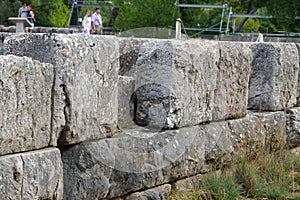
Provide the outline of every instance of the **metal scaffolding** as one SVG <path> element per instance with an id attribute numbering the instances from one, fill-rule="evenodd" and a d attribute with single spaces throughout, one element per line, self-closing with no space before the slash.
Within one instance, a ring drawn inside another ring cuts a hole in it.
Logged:
<path id="1" fill-rule="evenodd" d="M 222 13 L 221 17 L 220 22 L 209 27 L 205 28 L 199 28 L 189 27 L 184 29 L 187 30 L 196 31 L 200 31 L 200 32 L 193 35 L 192 37 L 200 34 L 204 32 L 215 32 L 229 34 L 229 28 L 230 20 L 233 19 L 233 31 L 235 28 L 235 18 L 251 18 L 266 19 L 270 19 L 275 18 L 271 15 L 267 15 L 249 14 L 239 14 L 233 13 L 232 8 L 231 6 L 228 10 L 227 0 L 224 0 L 224 4 L 223 5 L 219 5 L 199 4 L 185 4 L 178 2 L 181 0 L 176 0 L 175 6 L 176 5 L 179 9 L 182 8 L 199 8 L 218 9 L 222 9 Z M 227 24 L 225 29 L 223 29 L 223 22 L 225 17 L 227 17 Z M 295 18 L 296 20 L 300 20 L 300 16 L 296 16 Z M 219 25 L 219 28 L 215 28 L 218 27 Z M 299 33 L 295 34 L 298 35 L 298 34 Z"/>
<path id="2" fill-rule="evenodd" d="M 230 7 L 230 11 L 229 11 L 227 20 L 226 34 L 229 34 L 229 28 L 230 20 L 233 19 L 233 26 L 232 24 L 233 29 L 233 33 L 234 33 L 235 27 L 235 18 L 248 18 L 265 19 L 271 19 L 275 18 L 271 15 L 266 15 L 250 14 L 234 14 L 232 11 L 232 7 Z M 277 34 L 264 34 L 270 36 L 276 35 L 277 36 L 279 35 Z M 295 18 L 296 20 L 300 20 L 300 16 L 296 16 Z M 296 36 L 300 35 L 298 34 L 300 33 L 295 33 Z M 282 35 L 281 33 L 280 35 Z"/>
<path id="3" fill-rule="evenodd" d="M 183 4 L 179 2 L 181 0 L 176 0 L 175 6 L 176 5 L 179 9 L 182 8 L 199 8 L 218 9 L 222 9 L 222 12 L 220 22 L 209 27 L 205 28 L 198 28 L 188 27 L 184 29 L 186 30 L 199 31 L 201 32 L 194 35 L 196 35 L 200 34 L 203 32 L 216 32 L 221 33 L 225 31 L 227 31 L 222 27 L 223 25 L 224 17 L 226 16 L 227 10 L 228 9 L 227 0 L 224 0 L 224 4 L 222 5 L 201 4 Z M 218 27 L 220 28 L 215 28 Z"/>

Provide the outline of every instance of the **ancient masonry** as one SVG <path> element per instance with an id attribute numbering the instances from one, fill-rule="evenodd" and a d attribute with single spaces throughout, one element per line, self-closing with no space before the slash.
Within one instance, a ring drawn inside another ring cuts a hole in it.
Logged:
<path id="1" fill-rule="evenodd" d="M 300 114 L 299 57 L 300 43 L 252 43 L 193 40 L 184 41 L 147 39 L 119 38 L 112 36 L 95 36 L 85 37 L 80 34 L 24 34 L 16 35 L 7 33 L 0 36 L 0 94 L 0 199 L 63 199 L 67 200 L 88 199 L 165 199 L 174 191 L 185 192 L 193 189 L 205 174 L 231 162 L 246 150 L 255 155 L 257 145 L 271 145 L 274 149 L 283 141 L 287 148 L 294 148 L 300 145 Z"/>

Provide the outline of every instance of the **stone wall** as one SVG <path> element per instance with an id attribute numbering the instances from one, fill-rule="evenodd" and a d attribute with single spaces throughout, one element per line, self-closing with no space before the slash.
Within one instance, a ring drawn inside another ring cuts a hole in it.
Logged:
<path id="1" fill-rule="evenodd" d="M 119 38 L 108 36 L 95 36 L 85 37 L 80 34 L 67 35 L 55 34 L 13 34 L 5 38 L 3 48 L 4 56 L 0 56 L 0 106 L 0 181 L 0 195 L 9 199 L 166 199 L 173 191 L 186 192 L 197 186 L 205 173 L 231 163 L 245 152 L 249 155 L 254 155 L 263 148 L 270 146 L 276 149 L 283 143 L 289 148 L 300 146 L 300 114 L 297 102 L 299 98 L 299 46 L 292 43 L 247 43 L 192 40 L 183 41 L 147 39 Z"/>
<path id="2" fill-rule="evenodd" d="M 47 27 L 41 27 L 37 26 L 33 28 L 33 33 L 57 33 L 68 34 L 79 33 L 83 31 L 79 28 L 65 28 Z M 6 27 L 2 25 L 0 25 L 0 33 L 15 33 L 16 31 L 16 26 L 10 26 Z"/>
<path id="3" fill-rule="evenodd" d="M 258 34 L 250 34 L 244 33 L 246 34 L 232 35 L 222 35 L 218 38 L 216 37 L 212 39 L 218 40 L 225 41 L 230 41 L 251 42 L 256 42 L 257 38 L 258 38 Z M 296 43 L 300 43 L 300 38 L 298 37 L 280 36 L 274 36 L 272 37 L 268 36 L 264 36 L 264 42 L 279 42 Z M 206 36 L 204 36 L 203 39 L 208 37 Z M 211 36 L 207 36 L 209 37 Z"/>

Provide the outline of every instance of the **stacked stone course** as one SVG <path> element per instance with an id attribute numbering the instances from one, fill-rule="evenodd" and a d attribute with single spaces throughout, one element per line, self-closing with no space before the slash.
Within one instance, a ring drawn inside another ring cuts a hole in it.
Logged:
<path id="1" fill-rule="evenodd" d="M 0 120 L 0 196 L 9 199 L 165 199 L 174 191 L 186 193 L 196 187 L 206 173 L 233 162 L 235 158 L 246 152 L 255 155 L 260 149 L 256 146 L 278 148 L 282 141 L 291 149 L 300 145 L 299 122 L 300 114 L 298 106 L 299 94 L 299 44 L 222 42 L 199 40 L 189 40 L 185 41 L 125 38 L 120 38 L 109 36 L 92 36 L 86 37 L 80 34 L 67 35 L 53 34 L 13 34 L 5 37 L 3 51 L 4 56 L 0 56 Z"/>

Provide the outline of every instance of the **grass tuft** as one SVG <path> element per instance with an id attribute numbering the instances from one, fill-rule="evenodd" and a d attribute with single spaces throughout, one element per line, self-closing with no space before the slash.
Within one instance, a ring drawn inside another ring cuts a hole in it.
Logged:
<path id="1" fill-rule="evenodd" d="M 300 158 L 287 150 L 281 150 L 278 152 L 274 152 L 270 154 L 261 154 L 253 160 L 246 160 L 248 159 L 239 160 L 235 165 L 230 168 L 226 169 L 220 174 L 213 173 L 207 174 L 201 182 L 200 187 L 194 191 L 184 195 L 180 194 L 173 194 L 170 198 L 170 200 L 230 200 L 248 198 L 256 199 L 293 200 L 300 199 Z"/>

